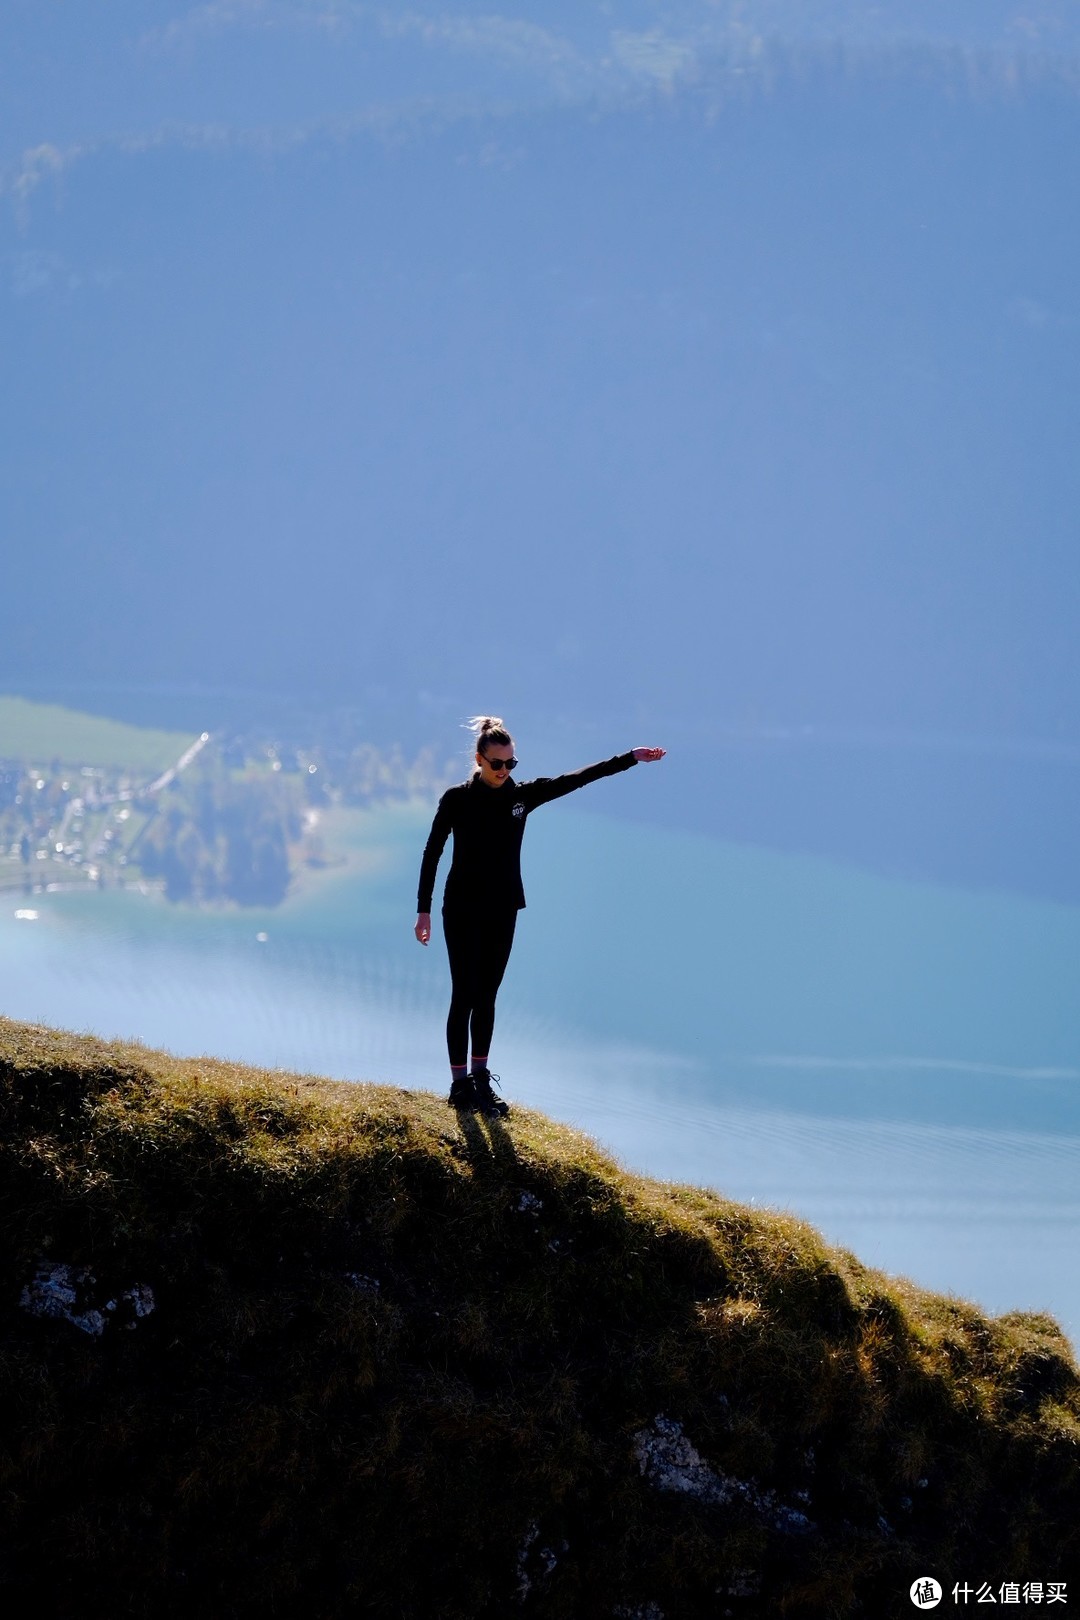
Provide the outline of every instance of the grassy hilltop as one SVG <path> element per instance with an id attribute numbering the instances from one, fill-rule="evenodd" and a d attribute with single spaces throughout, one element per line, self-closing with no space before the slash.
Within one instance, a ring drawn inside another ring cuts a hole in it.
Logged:
<path id="1" fill-rule="evenodd" d="M 750 1210 L 715 1193 L 631 1176 L 582 1136 L 520 1107 L 503 1123 L 456 1117 L 436 1096 L 188 1060 L 0 1020 L 0 1212 L 5 1236 L 0 1314 L 0 1606 L 13 1615 L 406 1617 L 410 1620 L 500 1620 L 504 1617 L 866 1616 L 878 1620 L 914 1613 L 907 1589 L 922 1574 L 952 1582 L 1061 1581 L 1080 1568 L 1080 1381 L 1066 1341 L 1050 1318 L 1016 1313 L 990 1319 L 972 1306 L 867 1268 L 793 1217 Z"/>

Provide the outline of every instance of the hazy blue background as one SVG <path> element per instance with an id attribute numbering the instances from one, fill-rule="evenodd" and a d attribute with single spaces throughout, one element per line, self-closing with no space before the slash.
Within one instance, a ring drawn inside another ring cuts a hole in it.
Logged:
<path id="1" fill-rule="evenodd" d="M 202 5 L 9 0 L 0 23 L 0 689 L 190 731 L 279 722 L 299 734 L 340 710 L 371 739 L 456 748 L 463 714 L 488 707 L 509 716 L 527 776 L 659 741 L 669 759 L 586 795 L 593 811 L 536 871 L 549 922 L 524 933 L 499 1026 L 519 1095 L 583 1120 L 657 1167 L 802 1208 L 872 1256 L 1003 1305 L 1051 1298 L 1076 1330 L 1080 1300 L 1060 1279 L 1076 1241 L 1077 1070 L 1080 507 L 1080 15 L 1062 4 L 653 3 L 382 7 L 343 0 L 214 0 Z M 250 921 L 45 905 L 36 922 L 5 920 L 6 1009 L 199 1048 L 251 1038 L 239 1055 L 426 1081 L 429 1051 L 441 1062 L 442 960 L 408 967 L 415 849 L 382 911 L 356 901 L 356 940 L 320 913 L 327 941 L 269 965 Z M 620 912 L 618 961 L 596 948 L 591 919 L 638 884 L 653 910 Z M 890 1204 L 890 1246 L 857 1223 L 862 1194 Z"/>
<path id="2" fill-rule="evenodd" d="M 511 716 L 527 759 L 583 718 L 582 759 L 655 737 L 682 753 L 647 812 L 663 822 L 837 854 L 886 870 L 1080 899 L 1074 832 L 1080 753 L 1077 562 L 1080 303 L 1080 21 L 1054 4 L 858 5 L 728 4 L 554 4 L 476 12 L 452 3 L 398 9 L 328 0 L 213 0 L 203 5 L 12 0 L 0 25 L 0 277 L 2 309 L 0 686 L 143 716 L 147 687 L 193 728 L 274 700 L 359 706 L 386 735 L 444 736 L 463 713 L 488 704 Z"/>

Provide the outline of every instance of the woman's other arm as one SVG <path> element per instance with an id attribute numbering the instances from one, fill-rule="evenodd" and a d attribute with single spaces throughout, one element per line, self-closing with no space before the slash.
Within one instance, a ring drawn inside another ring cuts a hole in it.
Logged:
<path id="1" fill-rule="evenodd" d="M 417 916 L 414 933 L 419 942 L 426 945 L 431 937 L 431 924 L 430 911 L 438 864 L 452 827 L 453 816 L 451 795 L 455 789 L 449 789 L 440 799 L 422 857 L 418 889 Z"/>

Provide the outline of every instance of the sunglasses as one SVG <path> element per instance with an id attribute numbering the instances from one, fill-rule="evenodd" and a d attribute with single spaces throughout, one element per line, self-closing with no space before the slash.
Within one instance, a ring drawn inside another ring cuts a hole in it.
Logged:
<path id="1" fill-rule="evenodd" d="M 496 760 L 483 756 L 487 765 L 494 771 L 511 771 L 517 766 L 519 762 L 515 757 L 508 760 Z"/>

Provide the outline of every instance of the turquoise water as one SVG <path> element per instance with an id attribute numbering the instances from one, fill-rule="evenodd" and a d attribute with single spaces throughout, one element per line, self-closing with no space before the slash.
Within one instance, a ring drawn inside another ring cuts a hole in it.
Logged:
<path id="1" fill-rule="evenodd" d="M 1080 1338 L 1080 1285 L 1074 1258 L 1080 1225 L 1080 909 L 873 877 L 829 862 L 644 828 L 556 805 L 531 820 L 524 859 L 528 900 L 501 998 L 493 1058 L 509 1095 L 590 1131 L 625 1163 L 663 1178 L 711 1185 L 744 1201 L 792 1210 L 868 1261 L 997 1310 L 1047 1309 Z M 270 1066 L 443 1089 L 447 975 L 440 937 L 426 951 L 412 939 L 416 870 L 430 811 L 424 806 L 376 811 L 358 820 L 353 840 L 361 869 L 266 912 L 188 912 L 133 893 L 57 893 L 7 900 L 0 916 L 0 956 L 8 1015 L 160 1045 L 182 1054 L 214 1053 Z"/>

